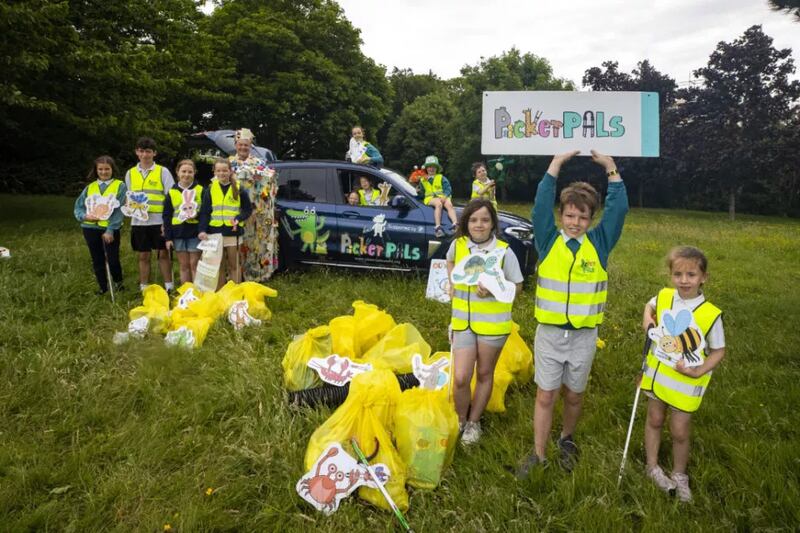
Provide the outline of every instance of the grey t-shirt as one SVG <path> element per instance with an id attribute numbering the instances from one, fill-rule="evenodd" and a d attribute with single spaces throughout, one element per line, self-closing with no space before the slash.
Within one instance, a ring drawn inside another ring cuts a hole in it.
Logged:
<path id="1" fill-rule="evenodd" d="M 149 217 L 147 221 L 141 221 L 134 218 L 131 219 L 132 226 L 146 226 L 161 225 L 163 222 L 163 217 L 161 213 L 149 213 Z M 175 183 L 173 177 L 168 169 L 162 166 L 161 177 L 161 181 L 165 196 L 169 194 L 169 191 Z M 130 169 L 126 172 L 124 180 L 126 187 L 131 191 L 130 173 Z M 144 170 L 138 165 L 136 166 L 142 175 L 145 180 L 154 167 L 146 170 Z"/>
<path id="2" fill-rule="evenodd" d="M 509 246 L 506 250 L 503 261 L 503 270 L 505 279 L 513 283 L 522 283 L 524 280 L 517 257 Z M 467 238 L 467 246 L 471 253 L 478 251 L 488 252 L 495 249 L 497 240 L 496 236 L 485 243 L 476 244 Z M 455 262 L 455 252 L 456 240 L 453 240 L 447 252 L 446 257 L 447 261 Z"/>

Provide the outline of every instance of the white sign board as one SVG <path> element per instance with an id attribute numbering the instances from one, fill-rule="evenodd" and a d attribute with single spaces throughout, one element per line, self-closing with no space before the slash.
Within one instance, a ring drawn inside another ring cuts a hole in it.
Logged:
<path id="1" fill-rule="evenodd" d="M 658 93 L 648 92 L 508 91 L 484 92 L 482 116 L 482 153 L 489 155 L 553 155 L 579 149 L 582 155 L 588 155 L 591 148 L 611 156 L 659 157 L 659 118 Z"/>

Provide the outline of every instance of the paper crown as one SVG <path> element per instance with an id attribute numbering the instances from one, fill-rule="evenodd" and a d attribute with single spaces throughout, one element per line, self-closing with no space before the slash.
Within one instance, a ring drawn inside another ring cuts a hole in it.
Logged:
<path id="1" fill-rule="evenodd" d="M 247 128 L 241 128 L 235 132 L 235 141 L 241 140 L 245 140 L 254 141 L 254 136 L 251 130 Z"/>

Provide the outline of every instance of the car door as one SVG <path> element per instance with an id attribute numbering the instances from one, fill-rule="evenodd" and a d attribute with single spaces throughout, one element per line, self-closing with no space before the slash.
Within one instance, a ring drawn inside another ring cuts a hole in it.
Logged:
<path id="1" fill-rule="evenodd" d="M 354 206 L 346 203 L 346 195 L 342 194 L 336 209 L 338 222 L 338 251 L 342 261 L 366 267 L 397 268 L 404 269 L 415 266 L 427 259 L 427 245 L 425 229 L 425 218 L 422 210 L 401 191 L 393 187 L 388 194 L 390 205 L 376 206 Z M 372 181 L 373 187 L 377 190 L 384 184 L 392 184 L 379 172 L 367 167 L 363 169 L 337 168 L 338 181 L 343 191 L 357 191 L 360 187 L 359 182 L 361 177 L 366 177 Z M 404 207 L 392 207 L 396 195 L 405 196 Z"/>
<path id="2" fill-rule="evenodd" d="M 336 208 L 333 189 L 334 169 L 326 166 L 290 166 L 278 168 L 278 196 L 281 246 L 285 247 L 285 257 L 290 262 L 296 261 L 313 263 L 330 261 L 335 249 L 334 245 L 337 237 Z"/>

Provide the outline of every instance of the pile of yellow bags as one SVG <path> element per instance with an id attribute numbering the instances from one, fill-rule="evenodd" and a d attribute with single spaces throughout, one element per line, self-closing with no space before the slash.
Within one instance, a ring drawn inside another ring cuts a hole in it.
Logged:
<path id="1" fill-rule="evenodd" d="M 534 370 L 533 363 L 533 353 L 519 333 L 519 325 L 512 322 L 512 330 L 499 356 L 494 375 L 493 389 L 486 408 L 487 412 L 497 412 L 501 413 L 506 411 L 504 400 L 509 384 L 525 384 L 532 378 Z M 474 373 L 471 386 L 474 394 L 476 376 Z"/>

